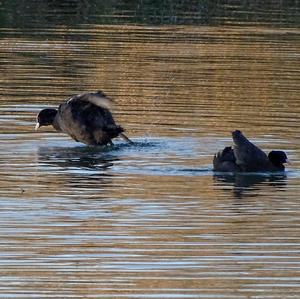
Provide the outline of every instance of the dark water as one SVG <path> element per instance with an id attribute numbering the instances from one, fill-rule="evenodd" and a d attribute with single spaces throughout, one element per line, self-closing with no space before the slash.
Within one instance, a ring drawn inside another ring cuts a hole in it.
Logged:
<path id="1" fill-rule="evenodd" d="M 205 1 L 189 3 L 180 1 L 146 4 L 142 2 L 105 2 L 90 1 L 88 5 L 83 1 L 44 1 L 41 5 L 31 1 L 0 1 L 1 28 L 0 43 L 0 275 L 0 298 L 7 298 L 257 298 L 300 298 L 300 292 L 300 184 L 300 101 L 300 54 L 299 1 L 273 1 L 272 5 L 263 5 L 256 1 L 216 1 L 216 6 Z M 42 108 L 56 106 L 69 96 L 78 92 L 102 89 L 119 103 L 113 111 L 116 120 L 126 128 L 127 134 L 136 143 L 132 147 L 117 139 L 114 146 L 107 148 L 86 147 L 51 129 L 34 130 L 36 113 Z M 291 161 L 286 174 L 232 175 L 213 174 L 212 157 L 215 152 L 231 143 L 230 132 L 238 128 L 264 150 L 281 149 L 286 151 Z"/>

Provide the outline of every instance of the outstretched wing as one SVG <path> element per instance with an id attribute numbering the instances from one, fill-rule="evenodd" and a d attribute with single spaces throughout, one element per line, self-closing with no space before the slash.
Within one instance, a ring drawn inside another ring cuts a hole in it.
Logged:
<path id="1" fill-rule="evenodd" d="M 123 130 L 120 126 L 116 125 L 111 113 L 107 108 L 112 106 L 113 100 L 100 91 L 93 93 L 85 93 L 71 97 L 67 102 L 59 106 L 59 117 L 60 125 L 64 131 L 76 140 L 89 144 L 107 144 L 113 138 L 118 136 Z"/>
<path id="2" fill-rule="evenodd" d="M 96 92 L 85 93 L 77 95 L 76 95 L 72 97 L 68 100 L 68 103 L 72 103 L 71 104 L 77 101 L 79 101 L 93 104 L 101 108 L 108 109 L 106 110 L 112 109 L 115 103 L 113 99 L 109 97 L 102 91 L 98 91 Z"/>

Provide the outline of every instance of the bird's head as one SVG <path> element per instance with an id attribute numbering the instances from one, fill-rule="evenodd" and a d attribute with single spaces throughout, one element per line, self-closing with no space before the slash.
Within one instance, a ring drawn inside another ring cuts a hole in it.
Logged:
<path id="1" fill-rule="evenodd" d="M 37 122 L 35 128 L 36 131 L 39 127 L 44 126 L 52 125 L 55 117 L 57 113 L 57 110 L 55 109 L 47 109 L 49 108 L 41 110 L 37 116 Z"/>
<path id="2" fill-rule="evenodd" d="M 284 167 L 283 164 L 288 163 L 289 163 L 289 161 L 285 152 L 284 151 L 280 151 L 272 150 L 268 155 L 268 157 L 272 164 L 276 166 L 283 167 Z"/>

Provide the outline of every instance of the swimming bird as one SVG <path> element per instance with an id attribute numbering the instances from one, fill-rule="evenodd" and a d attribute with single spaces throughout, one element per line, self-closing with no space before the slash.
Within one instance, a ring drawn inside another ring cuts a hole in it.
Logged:
<path id="1" fill-rule="evenodd" d="M 110 111 L 109 110 L 115 102 L 102 91 L 96 91 L 98 92 L 83 93 L 72 97 L 59 105 L 58 109 L 42 109 L 37 116 L 36 131 L 39 127 L 51 125 L 59 132 L 65 133 L 72 137 L 75 141 L 90 145 L 102 145 L 113 144 L 112 139 L 119 136 L 128 142 L 133 143 L 124 133 L 124 129 L 120 126 L 116 124 Z"/>
<path id="2" fill-rule="evenodd" d="M 280 171 L 284 171 L 285 169 L 284 163 L 288 163 L 288 159 L 286 153 L 282 151 L 278 151 L 272 150 L 268 155 L 259 148 L 252 143 L 243 135 L 241 131 L 237 130 L 232 132 L 232 136 L 234 145 L 233 148 L 230 146 L 225 148 L 214 156 L 213 163 L 214 171 L 227 172 L 251 172 Z"/>

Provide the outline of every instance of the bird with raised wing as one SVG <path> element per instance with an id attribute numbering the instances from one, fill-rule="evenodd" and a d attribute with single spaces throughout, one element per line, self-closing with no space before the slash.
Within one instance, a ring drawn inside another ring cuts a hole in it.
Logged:
<path id="1" fill-rule="evenodd" d="M 72 137 L 76 141 L 89 145 L 102 145 L 113 144 L 112 139 L 119 136 L 128 142 L 133 143 L 124 133 L 124 129 L 120 126 L 116 124 L 109 109 L 113 106 L 114 101 L 103 92 L 101 91 L 86 93 L 73 96 L 58 107 L 58 109 L 42 109 L 37 116 L 36 131 L 39 127 L 51 125 L 59 132 L 65 133 Z"/>
<path id="2" fill-rule="evenodd" d="M 268 155 L 263 151 L 255 145 L 248 140 L 239 130 L 232 131 L 233 147 L 226 147 L 215 155 L 213 159 L 213 167 L 214 171 L 227 172 L 255 172 L 284 171 L 285 169 L 284 163 L 288 163 L 288 159 L 286 153 L 282 151 L 272 150 Z"/>

